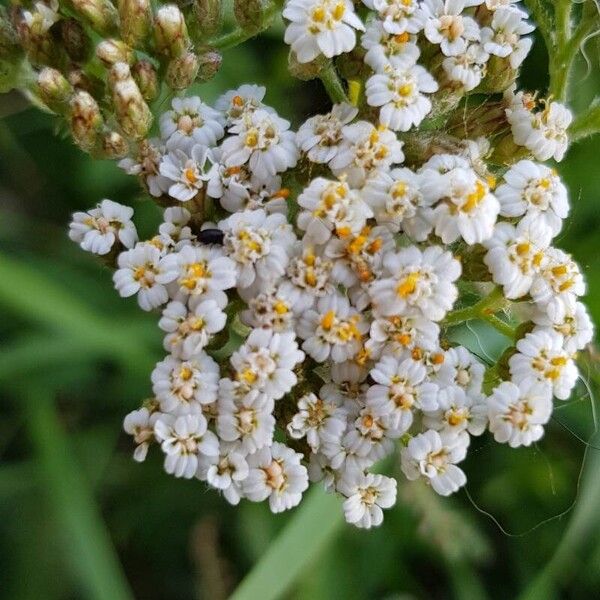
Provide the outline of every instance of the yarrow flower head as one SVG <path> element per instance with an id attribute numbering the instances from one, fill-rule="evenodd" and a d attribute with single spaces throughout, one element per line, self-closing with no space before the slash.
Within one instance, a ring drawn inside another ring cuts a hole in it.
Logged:
<path id="1" fill-rule="evenodd" d="M 97 54 L 109 70 L 102 98 L 92 95 L 94 84 L 47 66 L 38 77 L 39 99 L 67 118 L 77 145 L 96 155 L 119 159 L 119 164 L 161 208 L 161 222 L 147 240 L 139 241 L 132 208 L 109 200 L 73 216 L 69 237 L 114 268 L 115 290 L 156 316 L 165 354 L 151 373 L 152 397 L 124 418 L 123 429 L 134 441 L 134 459 L 142 462 L 150 451 L 162 451 L 167 474 L 200 481 L 221 493 L 230 504 L 266 501 L 274 513 L 297 507 L 311 481 L 342 497 L 345 520 L 363 529 L 380 525 L 404 482 L 375 472 L 377 462 L 397 451 L 405 480 L 418 481 L 445 497 L 467 483 L 462 466 L 474 437 L 484 435 L 515 448 L 541 441 L 557 400 L 568 400 L 579 378 L 576 359 L 593 338 L 593 324 L 582 300 L 587 288 L 579 265 L 555 242 L 569 214 L 568 192 L 556 169 L 541 161 L 562 159 L 568 148 L 572 114 L 565 104 L 521 91 L 512 85 L 531 46 L 532 24 L 517 0 L 287 0 L 283 9 L 291 70 L 302 78 L 321 78 L 333 102 L 294 127 L 269 104 L 266 87 L 246 83 L 222 94 L 213 105 L 184 91 L 195 81 L 205 81 L 218 67 L 220 56 L 199 38 L 177 6 L 161 7 L 154 16 L 155 49 L 142 44 L 147 32 L 127 31 L 126 40 L 103 40 Z M 39 65 L 62 63 L 49 55 L 48 33 L 60 16 L 55 5 L 36 3 L 22 14 L 27 56 Z M 454 326 L 481 320 L 502 335 L 501 352 L 461 342 Z M 254 20 L 257 3 L 235 2 L 235 13 L 245 36 L 273 16 L 269 9 Z M 154 116 L 163 78 L 178 95 Z M 115 28 L 94 15 L 90 26 L 100 35 Z M 152 56 L 140 60 L 130 48 L 142 48 Z M 155 116 L 157 137 L 148 137 Z"/>

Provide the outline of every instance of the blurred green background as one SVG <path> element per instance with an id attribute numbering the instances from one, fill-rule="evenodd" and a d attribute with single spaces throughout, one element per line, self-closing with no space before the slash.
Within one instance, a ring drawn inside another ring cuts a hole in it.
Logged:
<path id="1" fill-rule="evenodd" d="M 136 181 L 122 173 L 114 163 L 93 161 L 55 132 L 55 122 L 11 94 L 0 101 L 0 386 L 0 596 L 9 599 L 225 599 L 271 546 L 270 561 L 244 597 L 269 598 L 280 592 L 286 598 L 318 600 L 328 598 L 597 598 L 600 584 L 600 452 L 586 444 L 600 445 L 600 436 L 593 437 L 595 408 L 583 383 L 570 401 L 559 406 L 542 442 L 534 448 L 514 450 L 491 443 L 488 435 L 477 441 L 467 462 L 468 487 L 451 499 L 440 499 L 421 486 L 400 481 L 398 506 L 387 512 L 383 527 L 365 533 L 342 524 L 339 501 L 315 491 L 301 510 L 274 517 L 265 506 L 244 502 L 234 509 L 199 482 L 174 479 L 163 473 L 159 451 L 140 466 L 132 461 L 130 440 L 121 432 L 122 417 L 151 393 L 150 370 L 163 353 L 155 316 L 139 312 L 133 300 L 120 300 L 112 287 L 110 272 L 68 240 L 67 226 L 71 212 L 89 208 L 104 197 L 135 206 L 140 236 L 152 234 L 161 214 L 151 201 L 140 198 Z M 197 91 L 209 102 L 226 89 L 251 81 L 268 85 L 267 100 L 296 125 L 307 115 L 326 110 L 329 104 L 319 84 L 294 81 L 287 75 L 287 53 L 277 27 L 252 43 L 227 52 L 221 73 Z M 600 167 L 600 138 L 586 140 L 573 147 L 559 169 L 571 192 L 572 216 L 559 242 L 579 260 L 590 282 L 587 303 L 597 323 L 600 319 Z M 600 90 L 596 43 L 587 46 L 592 70 L 581 60 L 572 104 L 581 111 Z M 524 70 L 523 86 L 543 89 L 547 86 L 544 47 L 538 40 Z M 491 331 L 463 332 L 473 350 L 480 346 L 495 357 L 501 347 Z M 597 377 L 590 356 L 581 357 L 585 379 Z M 273 549 L 272 541 L 284 530 L 284 536 Z"/>

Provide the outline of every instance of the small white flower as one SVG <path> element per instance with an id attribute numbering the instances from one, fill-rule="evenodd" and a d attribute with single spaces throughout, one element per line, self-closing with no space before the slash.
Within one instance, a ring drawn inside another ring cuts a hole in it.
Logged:
<path id="1" fill-rule="evenodd" d="M 406 33 L 404 32 L 415 34 L 421 31 L 423 27 L 423 18 L 422 11 L 419 10 L 419 4 L 418 0 L 363 0 L 363 3 L 369 8 L 376 11 L 384 29 L 389 33 L 396 35 Z"/>
<path id="2" fill-rule="evenodd" d="M 313 393 L 307 394 L 298 399 L 297 405 L 298 411 L 287 426 L 287 431 L 292 438 L 299 439 L 306 437 L 307 442 L 313 452 L 317 452 L 323 441 L 327 442 L 335 439 L 339 439 L 346 429 L 346 413 L 342 407 L 343 397 L 339 392 L 333 391 L 331 386 L 323 386 L 318 396 Z"/>
<path id="3" fill-rule="evenodd" d="M 231 259 L 223 255 L 222 249 L 205 246 L 185 246 L 178 252 L 170 254 L 163 259 L 164 268 L 166 269 L 171 281 L 175 280 L 180 290 L 183 294 L 192 296 L 207 295 L 234 287 L 236 283 L 236 265 Z"/>
<path id="4" fill-rule="evenodd" d="M 504 178 L 505 183 L 499 186 L 495 192 L 501 206 L 500 215 L 507 217 L 520 217 L 525 215 L 539 221 L 550 229 L 553 235 L 558 234 L 562 226 L 562 220 L 568 216 L 569 206 L 566 188 L 554 170 L 528 160 L 522 160 L 515 164 L 505 173 Z"/>
<path id="5" fill-rule="evenodd" d="M 168 194 L 175 199 L 183 202 L 191 200 L 205 187 L 210 177 L 209 171 L 212 165 L 212 156 L 206 146 L 194 145 L 189 150 L 189 154 L 180 149 L 176 149 L 164 156 L 160 164 L 160 174 L 169 181 Z"/>
<path id="6" fill-rule="evenodd" d="M 295 140 L 295 134 L 289 130 L 290 123 L 274 114 L 263 109 L 257 109 L 233 125 L 230 129 L 231 135 L 225 139 L 221 146 L 221 162 L 227 167 L 243 166 L 248 162 L 249 170 L 261 180 L 267 180 L 278 173 L 295 166 L 298 159 L 298 150 Z"/>
<path id="7" fill-rule="evenodd" d="M 483 242 L 492 236 L 500 207 L 498 200 L 492 193 L 487 182 L 483 181 L 472 169 L 466 169 L 458 167 L 443 175 L 438 176 L 437 182 L 431 184 L 432 195 L 424 192 L 428 200 L 438 200 L 437 204 L 433 211 L 432 220 L 435 226 L 435 232 L 442 240 L 446 244 L 452 243 L 461 237 L 470 245 Z M 423 180 L 428 175 L 432 171 L 424 171 Z"/>
<path id="8" fill-rule="evenodd" d="M 265 394 L 270 398 L 276 400 L 282 397 L 296 385 L 297 378 L 293 370 L 296 365 L 304 360 L 304 352 L 300 351 L 296 342 L 294 332 L 289 332 L 276 333 L 271 330 L 263 329 L 254 329 L 243 344 L 231 357 L 230 362 L 236 372 L 236 378 L 244 385 L 253 390 L 257 390 Z"/>
<path id="9" fill-rule="evenodd" d="M 477 87 L 486 75 L 487 63 L 489 59 L 489 55 L 479 43 L 470 43 L 464 52 L 445 58 L 442 64 L 444 71 L 450 80 L 462 84 L 466 92 L 471 91 Z"/>
<path id="10" fill-rule="evenodd" d="M 201 405 L 213 403 L 217 398 L 219 375 L 219 368 L 215 361 L 203 351 L 185 360 L 181 360 L 169 355 L 157 364 L 151 375 L 153 390 L 163 412 L 178 414 L 185 414 L 200 413 L 202 409 Z"/>
<path id="11" fill-rule="evenodd" d="M 488 400 L 489 429 L 498 443 L 508 443 L 511 447 L 528 446 L 542 437 L 544 432 L 544 426 L 549 420 L 553 410 L 551 386 L 534 380 L 526 380 L 517 385 L 512 382 L 503 382 L 494 389 Z"/>
<path id="12" fill-rule="evenodd" d="M 328 163 L 336 156 L 343 138 L 342 133 L 342 128 L 356 117 L 358 109 L 346 103 L 335 104 L 329 113 L 312 117 L 303 123 L 296 135 L 298 145 L 307 155 L 312 162 L 319 163 Z"/>
<path id="13" fill-rule="evenodd" d="M 467 482 L 464 472 L 455 465 L 465 458 L 467 449 L 465 437 L 429 430 L 424 433 L 416 435 L 408 442 L 408 446 L 401 450 L 401 466 L 404 474 L 410 480 L 424 478 L 439 495 L 447 496 L 455 492 Z"/>
<path id="14" fill-rule="evenodd" d="M 532 39 L 520 37 L 534 31 L 535 27 L 526 21 L 522 12 L 510 8 L 499 7 L 494 12 L 490 27 L 483 28 L 481 32 L 481 39 L 483 47 L 487 53 L 503 58 L 509 57 L 511 67 L 516 70 L 526 57 L 532 45 Z"/>
<path id="15" fill-rule="evenodd" d="M 378 357 L 385 353 L 390 353 L 397 356 L 405 349 L 411 350 L 416 347 L 432 350 L 438 347 L 440 330 L 437 324 L 417 314 L 412 316 L 399 316 L 381 317 L 377 316 L 372 321 L 368 340 L 366 346 L 374 357 Z"/>
<path id="16" fill-rule="evenodd" d="M 272 414 L 273 408 L 273 400 L 267 401 L 264 396 L 255 390 L 239 397 L 240 389 L 244 392 L 245 388 L 230 380 L 224 379 L 220 383 L 216 424 L 218 436 L 226 442 L 235 442 L 239 444 L 245 454 L 254 452 L 264 446 L 271 445 L 275 426 L 275 419 Z"/>
<path id="17" fill-rule="evenodd" d="M 538 326 L 535 330 L 552 330 L 563 336 L 563 346 L 567 352 L 573 353 L 584 348 L 593 340 L 594 328 L 585 306 L 571 297 L 567 299 L 553 299 L 545 306 L 537 306 L 532 316 L 533 322 Z"/>
<path id="18" fill-rule="evenodd" d="M 373 211 L 378 224 L 387 227 L 393 232 L 403 231 L 408 236 L 416 241 L 424 241 L 432 230 L 432 226 L 430 222 L 431 212 L 420 190 L 421 180 L 420 176 L 407 168 L 397 168 L 390 171 L 380 171 L 367 182 L 362 194 Z"/>
<path id="19" fill-rule="evenodd" d="M 512 381 L 518 385 L 527 380 L 532 379 L 545 383 L 549 383 L 555 396 L 563 401 L 568 399 L 578 377 L 578 371 L 570 354 L 563 347 L 563 339 L 561 335 L 553 331 L 537 331 L 528 334 L 522 339 L 517 342 L 517 353 L 510 358 L 509 365 Z"/>
<path id="20" fill-rule="evenodd" d="M 474 399 L 478 399 L 481 394 L 485 368 L 468 349 L 462 346 L 457 346 L 451 348 L 444 353 L 444 360 L 437 373 L 435 381 L 442 387 L 457 386 L 464 390 L 467 395 Z"/>
<path id="21" fill-rule="evenodd" d="M 389 33 L 382 22 L 378 20 L 373 20 L 367 25 L 367 29 L 360 42 L 367 51 L 363 61 L 376 72 L 381 72 L 387 64 L 399 68 L 413 66 L 419 57 L 420 51 L 416 41 L 417 37 L 406 32 L 398 34 Z"/>
<path id="22" fill-rule="evenodd" d="M 337 155 L 329 164 L 336 177 L 346 173 L 348 184 L 353 187 L 360 188 L 365 184 L 366 180 L 380 169 L 386 169 L 394 164 L 398 164 L 404 161 L 404 155 L 402 151 L 403 142 L 399 141 L 394 132 L 381 125 L 377 127 L 367 121 L 358 121 L 343 128 L 344 141 Z"/>
<path id="23" fill-rule="evenodd" d="M 359 233 L 366 224 L 366 220 L 372 216 L 372 212 L 357 191 L 352 190 L 344 178 L 334 181 L 318 177 L 311 182 L 298 197 L 298 204 L 304 209 L 298 216 L 297 223 L 299 228 L 306 231 L 306 236 L 316 244 L 323 244 L 327 242 L 333 233 L 341 237 Z"/>
<path id="24" fill-rule="evenodd" d="M 277 513 L 294 507 L 300 502 L 303 492 L 308 488 L 308 476 L 307 469 L 300 463 L 302 456 L 279 442 L 274 442 L 272 446 L 263 448 L 247 458 L 250 469 L 248 477 L 243 481 L 242 486 L 245 497 L 254 502 L 258 502 L 269 499 L 269 505 L 272 512 Z"/>
<path id="25" fill-rule="evenodd" d="M 182 98 L 174 98 L 172 102 L 172 110 L 165 112 L 160 119 L 161 136 L 166 142 L 168 151 L 181 150 L 188 153 L 194 145 L 198 144 L 208 147 L 216 145 L 217 141 L 222 138 L 224 134 L 222 114 L 202 102 L 199 97 L 194 96 Z"/>
<path id="26" fill-rule="evenodd" d="M 126 248 L 132 248 L 137 241 L 137 232 L 134 224 L 131 220 L 134 212 L 132 208 L 120 204 L 104 198 L 97 207 L 85 212 L 78 212 L 73 215 L 73 220 L 70 225 L 69 238 L 79 244 L 83 250 L 100 255 L 108 254 L 117 240 Z"/>
<path id="27" fill-rule="evenodd" d="M 207 430 L 207 422 L 202 414 L 196 414 L 176 417 L 172 415 L 162 415 L 156 422 L 154 427 L 156 436 L 165 455 L 164 467 L 166 472 L 175 476 L 189 479 L 195 476 L 198 466 L 198 456 L 218 456 L 219 450 L 219 441 L 215 434 Z"/>
<path id="28" fill-rule="evenodd" d="M 551 232 L 538 219 L 521 221 L 516 227 L 506 222 L 498 223 L 491 238 L 483 244 L 489 249 L 484 258 L 484 263 L 488 266 L 494 282 L 503 286 L 505 296 L 509 299 L 521 298 L 527 294 L 539 273 L 544 260 L 545 252 L 551 240 Z"/>
<path id="29" fill-rule="evenodd" d="M 393 437 L 399 437 L 407 431 L 412 426 L 415 410 L 425 410 L 432 411 L 438 408 L 438 386 L 426 380 L 427 374 L 425 367 L 417 362 L 409 359 L 400 359 L 388 356 L 384 356 L 369 373 L 376 383 L 367 390 L 367 403 L 375 408 L 377 413 L 389 417 L 388 426 L 393 432 Z"/>
<path id="30" fill-rule="evenodd" d="M 568 254 L 559 249 L 550 247 L 546 250 L 538 273 L 531 287 L 530 293 L 536 303 L 547 303 L 555 297 L 565 301 L 586 294 L 586 285 L 578 266 Z"/>
<path id="31" fill-rule="evenodd" d="M 132 249 L 121 253 L 118 258 L 118 268 L 113 277 L 114 284 L 121 297 L 129 297 L 137 294 L 138 305 L 144 310 L 149 311 L 167 302 L 169 297 L 165 285 L 172 281 L 177 276 L 169 270 L 159 250 L 150 243 L 139 243 Z"/>
<path id="32" fill-rule="evenodd" d="M 481 435 L 487 427 L 487 408 L 483 394 L 475 395 L 471 394 L 467 395 L 463 388 L 455 385 L 447 387 L 439 391 L 437 398 L 438 406 L 436 410 L 424 410 L 423 425 L 428 428 L 455 435 L 459 434 L 465 431 L 472 435 Z"/>
<path id="33" fill-rule="evenodd" d="M 372 283 L 369 291 L 374 307 L 383 316 L 405 315 L 410 310 L 422 314 L 424 318 L 434 321 L 442 320 L 447 311 L 451 309 L 458 295 L 457 289 L 453 282 L 461 275 L 461 264 L 448 252 L 437 246 L 431 246 L 421 251 L 414 245 L 394 253 L 389 253 L 384 258 L 385 276 Z"/>
<path id="34" fill-rule="evenodd" d="M 431 111 L 432 105 L 430 100 L 425 94 L 430 94 L 438 90 L 438 84 L 434 79 L 423 67 L 416 65 L 402 68 L 389 65 L 384 67 L 382 72 L 374 74 L 366 81 L 366 92 L 368 105 L 380 107 L 380 120 L 381 124 L 395 131 L 407 131 L 414 126 L 418 126 L 427 114 Z"/>
<path id="35" fill-rule="evenodd" d="M 243 482 L 249 474 L 249 467 L 245 456 L 234 449 L 229 449 L 220 454 L 217 458 L 213 459 L 207 470 L 205 478 L 208 483 L 215 488 L 222 491 L 225 498 L 231 505 L 237 505 L 241 499 L 242 491 L 241 486 Z"/>
<path id="36" fill-rule="evenodd" d="M 258 108 L 266 108 L 262 101 L 263 101 L 266 91 L 266 87 L 253 84 L 244 84 L 234 90 L 230 90 L 219 97 L 215 104 L 215 109 L 226 115 L 227 123 L 229 126 Z"/>
<path id="37" fill-rule="evenodd" d="M 178 250 L 189 243 L 196 238 L 188 224 L 191 218 L 190 212 L 186 209 L 180 206 L 166 208 L 163 215 L 164 222 L 159 225 L 159 236 L 167 248 Z"/>
<path id="38" fill-rule="evenodd" d="M 225 327 L 227 316 L 213 299 L 207 299 L 196 303 L 193 309 L 178 301 L 171 301 L 163 311 L 159 324 L 160 329 L 168 333 L 164 339 L 164 348 L 175 356 L 180 358 L 187 359 L 201 350 L 208 344 L 214 335 Z"/>
<path id="39" fill-rule="evenodd" d="M 41 36 L 47 33 L 54 23 L 58 22 L 61 17 L 59 13 L 59 3 L 55 0 L 51 0 L 48 3 L 39 1 L 34 3 L 34 11 L 22 10 L 22 16 L 23 20 L 32 31 L 32 35 Z"/>
<path id="40" fill-rule="evenodd" d="M 272 287 L 247 300 L 248 309 L 241 312 L 241 318 L 242 322 L 252 328 L 258 328 L 271 329 L 276 332 L 281 332 L 291 330 L 295 322 L 293 308 L 294 302 L 291 295 L 287 294 L 285 289 Z"/>
<path id="41" fill-rule="evenodd" d="M 480 41 L 480 31 L 476 21 L 472 18 L 461 14 L 468 3 L 464 0 L 423 0 L 423 13 L 425 18 L 424 31 L 425 37 L 433 44 L 439 44 L 442 52 L 446 56 L 453 56 L 464 53 L 469 42 Z"/>
<path id="42" fill-rule="evenodd" d="M 321 297 L 317 302 L 316 310 L 311 309 L 304 312 L 300 317 L 297 329 L 298 335 L 305 340 L 302 347 L 316 362 L 323 362 L 330 357 L 335 362 L 342 362 L 352 358 L 360 351 L 362 336 L 368 329 L 369 325 L 356 310 L 351 307 L 349 301 L 343 296 L 337 294 Z"/>
<path id="43" fill-rule="evenodd" d="M 364 31 L 364 26 L 355 13 L 353 3 L 349 0 L 287 0 L 282 16 L 290 22 L 286 29 L 284 39 L 286 43 L 290 45 L 300 63 L 309 63 L 322 54 L 329 59 L 333 57 L 352 50 L 356 43 L 356 37 L 355 30 Z"/>
<path id="44" fill-rule="evenodd" d="M 560 103 L 548 100 L 543 101 L 544 107 L 542 111 L 532 112 L 536 105 L 534 101 L 530 101 L 520 91 L 506 110 L 507 119 L 511 126 L 514 141 L 517 145 L 524 146 L 532 152 L 536 160 L 543 161 L 553 158 L 557 161 L 562 161 L 569 144 L 567 130 L 573 119 L 573 115 L 567 107 Z"/>
<path id="45" fill-rule="evenodd" d="M 257 277 L 264 281 L 272 281 L 277 279 L 285 273 L 292 247 L 296 239 L 292 229 L 284 215 L 280 214 L 267 215 L 263 209 L 235 213 L 219 223 L 219 227 L 224 233 L 224 249 L 227 255 L 236 262 L 238 273 L 238 287 L 245 288 L 250 286 Z"/>
<path id="46" fill-rule="evenodd" d="M 160 162 L 166 150 L 160 140 L 154 138 L 141 141 L 138 145 L 136 157 L 123 158 L 117 165 L 129 175 L 139 176 L 151 195 L 155 197 L 159 197 L 168 191 L 170 184 L 169 180 L 161 175 L 159 171 Z"/>
<path id="47" fill-rule="evenodd" d="M 152 411 L 145 407 L 140 409 L 133 411 L 126 415 L 123 424 L 124 431 L 133 437 L 136 447 L 133 456 L 137 462 L 143 462 L 146 458 L 149 446 L 154 440 L 154 426 L 157 420 L 162 416 L 160 412 Z"/>
<path id="48" fill-rule="evenodd" d="M 346 521 L 361 528 L 378 527 L 383 521 L 383 509 L 391 508 L 395 504 L 397 483 L 395 479 L 377 474 L 367 473 L 351 480 L 343 479 L 338 486 L 338 490 L 346 496 L 343 507 Z"/>

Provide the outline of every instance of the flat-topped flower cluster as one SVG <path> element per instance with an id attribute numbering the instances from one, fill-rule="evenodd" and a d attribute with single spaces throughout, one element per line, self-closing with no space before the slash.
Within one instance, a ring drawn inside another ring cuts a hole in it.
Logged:
<path id="1" fill-rule="evenodd" d="M 131 208 L 106 200 L 90 211 L 74 215 L 70 238 L 99 256 L 118 252 L 114 283 L 121 297 L 136 296 L 141 309 L 158 311 L 167 356 L 152 371 L 153 398 L 125 418 L 124 429 L 135 438 L 135 460 L 143 460 L 151 443 L 158 443 L 165 455 L 165 471 L 178 477 L 197 478 L 222 492 L 229 502 L 268 500 L 273 513 L 296 506 L 312 480 L 343 496 L 346 520 L 360 527 L 378 526 L 396 499 L 396 479 L 371 472 L 376 463 L 400 448 L 402 473 L 410 480 L 423 479 L 442 496 L 455 492 L 467 481 L 461 466 L 473 437 L 489 431 L 496 441 L 518 448 L 540 439 L 553 410 L 553 398 L 568 400 L 578 377 L 573 355 L 592 340 L 592 325 L 580 298 L 586 291 L 582 275 L 570 255 L 551 245 L 570 209 L 565 188 L 555 170 L 536 162 L 564 156 L 570 113 L 563 105 L 508 90 L 504 115 L 514 141 L 528 155 L 505 170 L 488 163 L 489 142 L 457 140 L 453 151 L 439 151 L 405 165 L 405 141 L 397 134 L 417 127 L 433 108 L 433 95 L 449 81 L 469 92 L 481 83 L 491 56 L 507 59 L 512 68 L 519 67 L 531 44 L 526 14 L 512 1 L 490 0 L 364 0 L 371 13 L 365 28 L 348 0 L 289 0 L 283 14 L 291 22 L 285 35 L 300 63 L 351 51 L 361 30 L 365 64 L 373 70 L 365 85 L 367 105 L 380 109 L 375 124 L 349 103 L 335 104 L 329 113 L 309 118 L 297 131 L 264 102 L 265 88 L 248 84 L 223 95 L 212 108 L 197 97 L 178 97 L 160 119 L 160 137 L 146 140 L 119 166 L 139 178 L 149 194 L 169 204 L 155 238 L 138 242 Z M 528 324 L 502 371 L 482 363 L 469 349 L 452 343 L 445 320 L 457 304 L 464 263 L 479 256 L 484 274 L 477 289 L 523 307 Z M 417 63 L 424 45 L 439 46 L 442 82 Z"/>

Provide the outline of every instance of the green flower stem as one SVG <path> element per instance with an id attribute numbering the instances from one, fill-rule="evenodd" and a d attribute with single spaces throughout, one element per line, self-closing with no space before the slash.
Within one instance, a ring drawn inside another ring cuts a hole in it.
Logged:
<path id="1" fill-rule="evenodd" d="M 571 142 L 575 142 L 581 139 L 600 132 L 600 104 L 593 104 L 588 110 L 581 114 L 574 120 L 569 129 L 569 135 Z"/>
<path id="2" fill-rule="evenodd" d="M 448 314 L 442 324 L 450 327 L 458 325 L 471 320 L 482 320 L 488 323 L 502 334 L 512 339 L 515 339 L 515 329 L 494 315 L 507 304 L 501 287 L 496 287 L 489 295 L 483 298 L 473 305 L 465 308 L 452 311 Z"/>
<path id="3" fill-rule="evenodd" d="M 320 72 L 319 76 L 332 102 L 336 103 L 349 102 L 347 95 L 342 82 L 332 62 Z"/>

